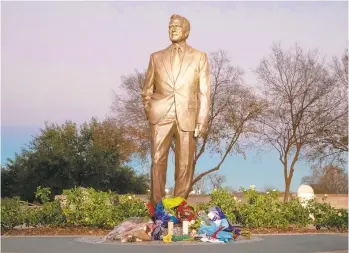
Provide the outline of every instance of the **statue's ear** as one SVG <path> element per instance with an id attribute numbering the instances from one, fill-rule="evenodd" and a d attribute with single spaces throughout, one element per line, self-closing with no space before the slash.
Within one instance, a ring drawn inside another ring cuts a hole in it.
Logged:
<path id="1" fill-rule="evenodd" d="M 185 35 L 186 40 L 189 36 L 189 31 L 186 31 L 185 34 Z"/>

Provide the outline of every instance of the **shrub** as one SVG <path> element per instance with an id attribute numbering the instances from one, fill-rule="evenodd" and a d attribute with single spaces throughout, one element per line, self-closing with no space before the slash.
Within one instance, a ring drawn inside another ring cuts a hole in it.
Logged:
<path id="1" fill-rule="evenodd" d="M 35 198 L 41 202 L 41 203 L 45 203 L 49 201 L 50 200 L 51 190 L 50 188 L 43 188 L 40 186 L 38 186 L 35 194 Z"/>
<path id="2" fill-rule="evenodd" d="M 62 211 L 61 207 L 60 202 L 56 200 L 49 203 L 50 198 L 51 190 L 50 188 L 43 188 L 39 185 L 35 194 L 35 198 L 44 204 L 41 206 L 35 206 L 27 207 L 23 215 L 24 223 L 28 226 L 34 226 L 34 227 L 42 225 L 43 226 L 54 226 L 63 225 L 65 222 L 65 218 Z"/>
<path id="3" fill-rule="evenodd" d="M 196 213 L 201 210 L 207 211 L 210 206 L 210 203 L 208 202 L 200 202 L 196 204 L 194 208 L 195 208 L 195 211 Z"/>
<path id="4" fill-rule="evenodd" d="M 61 208 L 60 202 L 57 200 L 54 201 L 45 203 L 39 210 L 39 224 L 44 225 L 57 226 L 66 224 L 65 223 L 65 217 Z"/>
<path id="5" fill-rule="evenodd" d="M 22 208 L 18 209 L 19 215 L 21 218 L 21 223 L 27 226 L 31 226 L 35 227 L 40 226 L 55 226 L 64 225 L 65 221 L 65 217 L 64 217 L 59 201 L 54 201 L 52 202 L 48 202 L 41 206 L 31 206 L 23 205 Z"/>
<path id="6" fill-rule="evenodd" d="M 289 224 L 293 224 L 297 227 L 304 227 L 310 224 L 311 224 L 312 220 L 311 221 L 309 209 L 303 207 L 300 201 L 296 198 L 292 198 L 289 202 L 283 203 L 282 202 L 282 207 L 281 209 L 283 214 L 287 220 Z"/>
<path id="7" fill-rule="evenodd" d="M 329 218 L 327 225 L 331 228 L 344 229 L 348 230 L 348 210 L 342 209 L 337 209 L 335 213 L 332 213 L 330 217 Z"/>
<path id="8" fill-rule="evenodd" d="M 135 195 L 119 195 L 118 202 L 119 203 L 114 203 L 114 208 L 113 206 L 114 211 L 113 213 L 114 219 L 116 224 L 126 219 L 133 217 L 145 217 L 149 216 L 147 207 L 146 207 L 144 202 L 139 199 L 136 198 Z"/>
<path id="9" fill-rule="evenodd" d="M 237 209 L 236 211 L 237 204 L 236 197 L 235 197 L 225 189 L 220 188 L 212 192 L 210 201 L 207 206 L 216 206 L 220 208 L 226 216 L 229 221 L 233 223 L 236 223 L 236 219 Z"/>
<path id="10" fill-rule="evenodd" d="M 22 225 L 24 221 L 24 215 L 23 209 L 26 208 L 26 204 L 20 201 L 19 197 L 16 197 L 12 198 L 6 198 L 2 199 L 1 206 L 1 230 L 4 231 L 10 230 L 19 225 Z"/>
<path id="11" fill-rule="evenodd" d="M 314 200 L 309 201 L 309 209 L 310 213 L 314 216 L 314 221 L 317 228 L 318 229 L 322 228 L 320 227 L 331 228 L 344 229 L 348 229 L 348 210 L 342 209 L 336 209 L 330 205 L 331 204 L 325 202 L 326 198 L 323 198 L 323 199 L 322 203 L 317 202 Z"/>
<path id="12" fill-rule="evenodd" d="M 41 207 L 39 206 L 34 206 L 30 207 L 27 207 L 25 211 L 25 213 L 23 213 L 23 217 L 24 223 L 26 226 L 31 226 L 36 227 L 40 225 L 41 217 L 40 213 L 41 209 Z"/>
<path id="13" fill-rule="evenodd" d="M 101 227 L 106 226 L 111 226 L 113 222 L 112 218 L 112 211 L 111 204 L 112 194 L 109 192 L 96 192 L 94 189 L 90 188 L 86 190 L 80 187 L 68 190 L 64 190 L 63 194 L 67 197 L 66 202 L 63 207 L 63 212 L 69 225 L 89 225 Z"/>
<path id="14" fill-rule="evenodd" d="M 282 211 L 282 205 L 279 201 L 278 197 L 280 192 L 276 191 L 267 192 L 267 194 L 261 194 L 255 191 L 253 187 L 247 190 L 243 188 L 239 190 L 243 192 L 243 201 L 239 204 L 238 209 L 241 219 L 241 223 L 246 227 L 252 228 L 263 227 L 269 228 L 274 227 L 276 228 L 287 227 L 289 223 Z"/>
<path id="15" fill-rule="evenodd" d="M 81 225 L 101 227 L 112 227 L 124 220 L 131 217 L 143 217 L 147 215 L 147 211 L 146 207 L 142 201 L 134 198 L 135 197 L 129 195 L 121 196 L 111 192 L 104 192 L 96 191 L 91 188 L 86 189 L 78 187 L 73 189 L 63 191 L 63 193 L 67 198 L 66 202 L 63 207 L 63 212 L 66 218 L 67 224 L 76 225 Z"/>

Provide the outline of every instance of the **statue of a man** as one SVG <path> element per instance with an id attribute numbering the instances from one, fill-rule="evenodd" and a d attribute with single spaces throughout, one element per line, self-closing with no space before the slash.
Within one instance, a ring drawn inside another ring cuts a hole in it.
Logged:
<path id="1" fill-rule="evenodd" d="M 185 18 L 178 15 L 172 15 L 169 24 L 169 37 L 172 42 L 170 46 L 163 50 L 151 54 L 148 68 L 142 92 L 142 97 L 146 115 L 151 127 L 151 201 L 153 205 L 159 202 L 165 194 L 166 176 L 169 150 L 173 137 L 175 138 L 175 182 L 174 195 L 187 199 L 190 191 L 194 172 L 193 164 L 196 146 L 196 138 L 201 136 L 207 124 L 210 105 L 210 76 L 207 55 L 189 46 L 186 42 L 190 32 L 190 22 Z"/>

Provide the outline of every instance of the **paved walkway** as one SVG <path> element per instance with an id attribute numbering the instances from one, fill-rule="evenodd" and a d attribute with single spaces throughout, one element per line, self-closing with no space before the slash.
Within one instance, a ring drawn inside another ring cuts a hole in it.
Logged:
<path id="1" fill-rule="evenodd" d="M 14 253 L 63 253 L 67 252 L 76 253 L 134 253 L 138 252 L 145 253 L 188 253 L 198 252 L 201 253 L 293 253 L 301 253 L 330 252 L 343 253 L 348 251 L 348 237 L 344 235 L 335 235 L 291 235 L 269 236 L 255 236 L 256 241 L 224 244 L 218 244 L 202 243 L 187 245 L 177 243 L 167 244 L 148 244 L 136 245 L 115 243 L 105 244 L 100 244 L 92 243 L 99 238 L 87 237 L 82 238 L 80 237 L 1 237 L 1 252 Z"/>

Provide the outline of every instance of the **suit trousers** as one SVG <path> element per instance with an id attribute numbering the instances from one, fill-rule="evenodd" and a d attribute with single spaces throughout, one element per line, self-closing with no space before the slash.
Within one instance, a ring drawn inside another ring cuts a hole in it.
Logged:
<path id="1" fill-rule="evenodd" d="M 169 150 L 174 136 L 175 139 L 175 183 L 174 196 L 179 197 L 187 198 L 191 189 L 191 183 L 193 178 L 194 168 L 193 169 L 194 154 L 196 146 L 196 140 L 194 137 L 194 132 L 190 131 L 183 131 L 181 130 L 177 121 L 176 114 L 175 105 L 173 104 L 166 115 L 156 124 L 151 124 L 151 155 L 152 159 L 151 172 L 151 180 L 152 184 L 151 195 L 151 201 L 155 206 L 165 195 L 166 178 Z"/>

